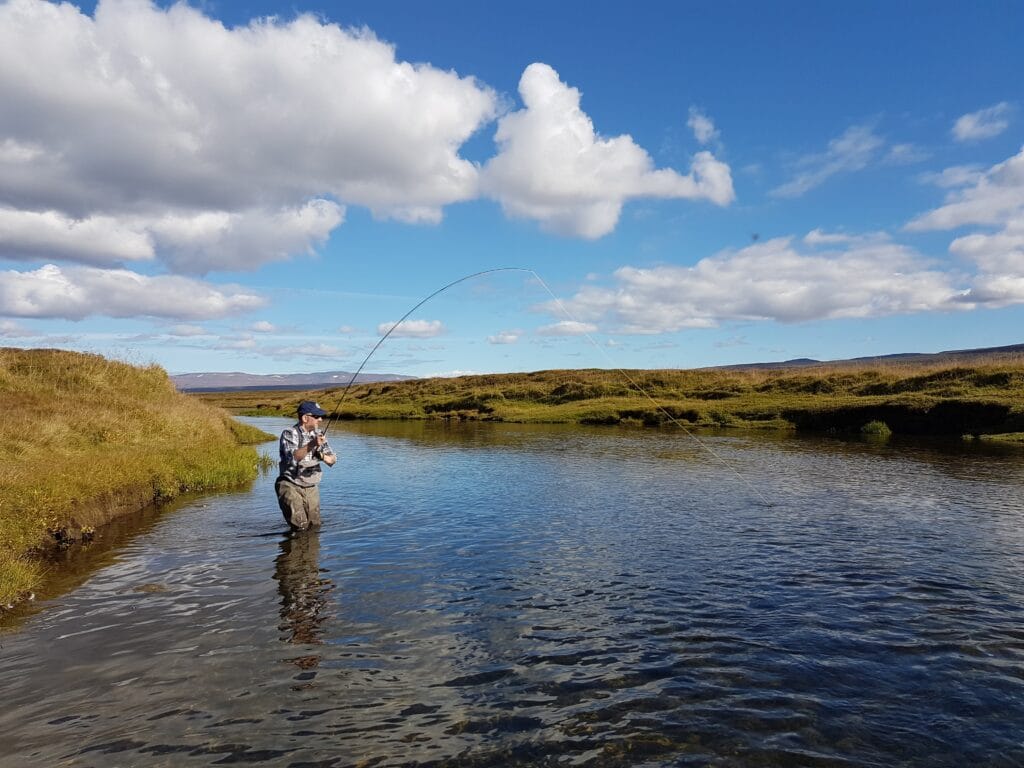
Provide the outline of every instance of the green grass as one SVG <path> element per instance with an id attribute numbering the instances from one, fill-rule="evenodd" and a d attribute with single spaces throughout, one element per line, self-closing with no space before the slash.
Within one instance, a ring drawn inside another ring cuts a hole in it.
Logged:
<path id="1" fill-rule="evenodd" d="M 615 371 L 591 369 L 427 379 L 353 386 L 342 403 L 342 389 L 295 392 L 272 391 L 205 393 L 193 396 L 243 414 L 292 416 L 298 401 L 312 397 L 344 419 L 445 419 L 567 423 L 661 425 L 675 421 L 686 426 L 702 426 L 859 432 L 867 423 L 882 422 L 896 434 L 984 434 L 1024 431 L 1024 356 L 1004 356 L 996 360 L 984 359 L 954 364 L 920 364 L 824 365 L 811 368 L 763 370 L 730 370 L 724 369 Z"/>
<path id="2" fill-rule="evenodd" d="M 259 464 L 256 451 L 247 445 L 272 437 L 234 420 L 225 411 L 177 393 L 165 371 L 157 366 L 139 367 L 91 355 L 54 350 L 0 349 L 0 455 L 5 469 L 0 482 L 0 607 L 37 587 L 43 572 L 37 555 L 58 543 L 72 542 L 117 515 L 184 492 L 232 486 L 254 478 Z"/>
<path id="3" fill-rule="evenodd" d="M 862 427 L 860 431 L 863 435 L 878 439 L 887 439 L 892 435 L 892 431 L 885 422 L 875 420 L 867 423 Z"/>
<path id="4" fill-rule="evenodd" d="M 1012 433 L 981 435 L 979 439 L 997 442 L 1011 443 L 1024 445 L 1024 432 L 1015 432 Z"/>

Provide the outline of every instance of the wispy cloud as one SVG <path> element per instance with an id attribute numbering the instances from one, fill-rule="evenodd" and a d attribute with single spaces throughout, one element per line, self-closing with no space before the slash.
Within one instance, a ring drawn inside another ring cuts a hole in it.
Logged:
<path id="1" fill-rule="evenodd" d="M 285 357 L 311 357 L 336 360 L 346 356 L 345 350 L 328 344 L 304 344 L 291 347 L 278 347 L 271 351 L 272 356 Z"/>
<path id="2" fill-rule="evenodd" d="M 952 129 L 952 133 L 955 139 L 962 142 L 983 140 L 997 136 L 1005 131 L 1009 126 L 1010 105 L 1006 102 L 1001 102 L 993 106 L 963 115 L 956 120 Z"/>
<path id="3" fill-rule="evenodd" d="M 542 336 L 580 336 L 596 332 L 598 328 L 597 324 L 573 320 L 565 320 L 553 324 L 542 326 L 536 330 L 537 335 Z"/>
<path id="4" fill-rule="evenodd" d="M 903 143 L 890 146 L 884 157 L 882 162 L 887 165 L 893 166 L 908 165 L 919 163 L 927 160 L 931 157 L 930 153 L 922 148 L 910 143 Z"/>
<path id="5" fill-rule="evenodd" d="M 208 335 L 206 330 L 202 326 L 190 324 L 177 324 L 166 330 L 167 335 L 179 337 L 194 337 Z"/>
<path id="6" fill-rule="evenodd" d="M 921 174 L 918 178 L 921 183 L 933 185 L 941 188 L 948 189 L 967 186 L 976 183 L 982 179 L 986 169 L 978 165 L 951 166 L 939 172 L 929 172 Z"/>
<path id="7" fill-rule="evenodd" d="M 739 336 L 733 336 L 719 340 L 714 343 L 714 347 L 723 349 L 730 348 L 749 346 L 750 342 L 745 337 Z"/>
<path id="8" fill-rule="evenodd" d="M 825 152 L 805 156 L 797 162 L 797 173 L 791 180 L 772 190 L 771 194 L 776 197 L 798 197 L 837 175 L 861 170 L 878 157 L 885 142 L 868 125 L 851 126 L 840 136 L 830 141 Z"/>
<path id="9" fill-rule="evenodd" d="M 687 124 L 692 130 L 697 141 L 702 145 L 706 145 L 719 137 L 719 132 L 716 128 L 713 121 L 702 110 L 692 105 L 689 110 L 689 115 Z"/>
<path id="10" fill-rule="evenodd" d="M 11 320 L 0 320 L 0 337 L 9 339 L 24 338 L 30 338 L 38 335 L 27 328 Z"/>
<path id="11" fill-rule="evenodd" d="M 212 349 L 241 351 L 244 350 L 256 350 L 259 346 L 255 338 L 250 335 L 244 335 L 237 337 L 226 337 L 221 339 L 212 346 Z"/>

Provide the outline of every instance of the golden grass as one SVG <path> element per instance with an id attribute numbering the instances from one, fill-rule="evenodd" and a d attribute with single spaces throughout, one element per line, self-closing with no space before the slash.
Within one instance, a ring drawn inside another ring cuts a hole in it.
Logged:
<path id="1" fill-rule="evenodd" d="M 157 366 L 139 367 L 91 355 L 55 350 L 0 349 L 0 454 L 5 470 L 0 481 L 0 607 L 37 585 L 42 571 L 33 553 L 80 536 L 117 515 L 186 491 L 231 486 L 256 476 L 258 459 L 254 449 L 242 445 L 269 439 L 265 433 L 234 421 L 225 411 L 179 394 L 163 369 Z"/>

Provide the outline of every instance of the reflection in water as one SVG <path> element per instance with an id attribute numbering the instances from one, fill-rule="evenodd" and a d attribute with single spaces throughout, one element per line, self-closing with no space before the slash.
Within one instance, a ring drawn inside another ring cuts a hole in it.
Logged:
<path id="1" fill-rule="evenodd" d="M 280 542 L 280 552 L 275 561 L 275 574 L 281 599 L 281 621 L 278 628 L 286 634 L 284 638 L 288 642 L 299 645 L 319 645 L 323 643 L 324 631 L 323 624 L 330 614 L 328 606 L 330 593 L 334 588 L 333 582 L 322 573 L 319 565 L 320 547 L 319 531 L 308 530 L 289 534 Z M 303 669 L 311 669 L 317 667 L 321 657 L 317 654 L 307 654 L 286 660 Z"/>
<path id="2" fill-rule="evenodd" d="M 340 470 L 323 486 L 324 528 L 285 540 L 270 477 L 246 491 L 187 504 L 118 552 L 115 562 L 0 641 L 0 766 L 376 766 L 777 766 L 946 768 L 1024 764 L 1024 504 L 1024 454 L 952 445 L 878 445 L 777 435 L 701 434 L 705 441 L 775 502 L 768 508 L 694 440 L 676 432 L 509 425 L 343 424 L 331 438 L 342 457 Z M 257 424 L 276 433 L 285 420 Z"/>

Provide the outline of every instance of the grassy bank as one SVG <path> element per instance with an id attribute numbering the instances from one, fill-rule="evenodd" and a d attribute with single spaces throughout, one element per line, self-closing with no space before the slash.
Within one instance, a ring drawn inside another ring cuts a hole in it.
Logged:
<path id="1" fill-rule="evenodd" d="M 0 349 L 0 449 L 5 469 L 0 484 L 0 608 L 36 587 L 42 576 L 41 552 L 90 536 L 97 526 L 123 513 L 186 491 L 226 487 L 252 479 L 257 473 L 257 451 L 245 445 L 268 439 L 263 433 L 233 420 L 222 410 L 179 394 L 162 368 L 137 367 L 91 355 L 54 350 Z"/>
<path id="2" fill-rule="evenodd" d="M 898 364 L 826 365 L 804 368 L 741 370 L 714 369 L 614 371 L 593 369 L 427 379 L 353 386 L 337 411 L 342 419 L 471 419 L 520 422 L 661 425 L 672 418 L 688 426 L 742 427 L 857 432 L 877 421 L 896 434 L 981 435 L 1024 431 L 1024 356 L 1007 356 L 994 360 L 933 365 Z M 197 398 L 245 414 L 292 415 L 298 400 L 313 396 L 329 411 L 339 405 L 341 389 L 313 392 L 234 392 L 194 394 Z M 632 387 L 630 378 L 645 394 Z"/>

